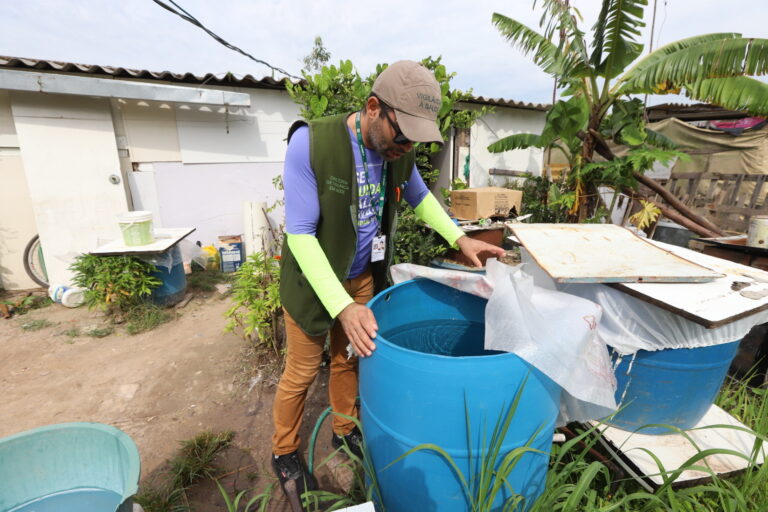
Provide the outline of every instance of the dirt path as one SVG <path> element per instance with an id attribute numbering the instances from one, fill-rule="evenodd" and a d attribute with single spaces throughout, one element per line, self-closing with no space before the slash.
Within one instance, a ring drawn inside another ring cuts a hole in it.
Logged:
<path id="1" fill-rule="evenodd" d="M 235 472 L 227 487 L 264 489 L 274 479 L 267 461 L 270 453 L 271 413 L 274 383 L 243 379 L 243 341 L 234 334 L 223 332 L 225 312 L 231 301 L 215 295 L 194 300 L 179 312 L 178 318 L 149 332 L 131 336 L 119 329 L 113 334 L 101 339 L 84 336 L 70 337 L 63 332 L 74 329 L 84 332 L 100 322 L 99 315 L 80 308 L 74 310 L 55 305 L 6 320 L 0 320 L 0 389 L 4 390 L 0 414 L 0 437 L 48 424 L 77 421 L 94 421 L 116 426 L 131 436 L 138 446 L 141 457 L 143 481 L 156 470 L 178 449 L 178 441 L 189 439 L 204 430 L 231 430 L 236 433 L 234 445 L 225 458 L 226 470 Z M 327 374 L 322 373 L 312 390 L 305 415 L 302 437 L 306 440 L 316 419 L 325 406 Z M 196 510 L 225 510 L 218 492 L 213 485 L 210 493 L 202 492 L 195 497 L 200 503 Z M 318 458 L 330 452 L 329 427 L 325 424 L 317 445 Z M 42 318 L 56 324 L 36 331 L 23 331 L 20 325 Z M 276 492 L 270 510 L 287 510 L 280 494 Z M 321 485 L 333 485 L 328 476 L 320 475 Z"/>

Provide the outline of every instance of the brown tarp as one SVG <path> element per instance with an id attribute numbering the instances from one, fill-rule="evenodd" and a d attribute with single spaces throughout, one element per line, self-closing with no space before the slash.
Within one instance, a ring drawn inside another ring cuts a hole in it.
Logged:
<path id="1" fill-rule="evenodd" d="M 650 128 L 670 138 L 678 145 L 678 149 L 686 153 L 692 158 L 688 162 L 678 161 L 672 170 L 672 175 L 687 173 L 761 174 L 768 174 L 768 127 L 745 131 L 740 135 L 734 135 L 730 133 L 696 127 L 675 118 L 669 118 L 659 122 L 648 124 Z"/>

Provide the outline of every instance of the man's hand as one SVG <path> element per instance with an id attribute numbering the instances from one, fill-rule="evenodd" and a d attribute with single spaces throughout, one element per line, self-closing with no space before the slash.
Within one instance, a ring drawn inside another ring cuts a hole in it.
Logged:
<path id="1" fill-rule="evenodd" d="M 359 357 L 365 357 L 370 356 L 372 352 L 376 347 L 372 340 L 376 336 L 376 332 L 378 328 L 373 312 L 365 305 L 356 303 L 352 303 L 347 306 L 338 316 L 344 331 L 349 340 Z"/>
<path id="2" fill-rule="evenodd" d="M 476 239 L 471 238 L 465 235 L 456 240 L 456 243 L 459 247 L 462 253 L 477 267 L 483 266 L 478 258 L 478 254 L 485 252 L 491 253 L 499 258 L 505 255 L 505 251 L 501 248 Z"/>

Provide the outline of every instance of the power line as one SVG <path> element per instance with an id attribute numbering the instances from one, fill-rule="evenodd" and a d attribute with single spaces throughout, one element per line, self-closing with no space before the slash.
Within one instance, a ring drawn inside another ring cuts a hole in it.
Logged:
<path id="1" fill-rule="evenodd" d="M 258 63 L 266 66 L 273 70 L 273 72 L 278 72 L 291 78 L 302 79 L 278 67 L 273 66 L 268 63 L 233 45 L 222 38 L 202 24 L 201 22 L 179 5 L 173 0 L 168 0 L 172 6 L 167 4 L 161 0 L 151 0 L 156 4 L 176 15 L 188 22 L 200 28 L 222 45 L 243 55 Z"/>

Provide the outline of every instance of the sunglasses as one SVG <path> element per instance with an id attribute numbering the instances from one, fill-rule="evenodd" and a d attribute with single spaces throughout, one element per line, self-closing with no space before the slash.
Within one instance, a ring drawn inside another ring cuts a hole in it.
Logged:
<path id="1" fill-rule="evenodd" d="M 385 109 L 384 116 L 387 120 L 395 133 L 393 140 L 394 143 L 400 145 L 406 145 L 412 142 L 402 132 L 397 124 L 392 120 L 388 114 L 391 107 L 389 109 Z"/>

